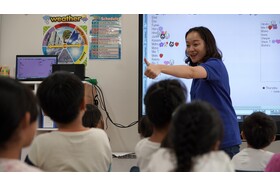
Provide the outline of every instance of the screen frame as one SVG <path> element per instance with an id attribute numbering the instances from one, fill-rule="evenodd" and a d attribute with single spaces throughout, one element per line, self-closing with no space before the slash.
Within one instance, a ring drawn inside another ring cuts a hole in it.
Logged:
<path id="1" fill-rule="evenodd" d="M 139 58 L 138 56 L 139 61 L 138 66 L 138 71 L 139 69 L 138 75 L 139 79 L 138 77 L 138 122 L 143 117 L 142 106 L 142 105 L 144 101 L 142 100 L 143 96 L 143 89 L 142 85 L 143 81 L 142 82 L 143 76 L 143 67 L 142 63 L 144 62 L 143 59 L 143 50 L 142 46 L 143 42 L 143 14 L 139 14 L 138 18 L 139 28 L 139 34 L 138 32 L 139 38 L 139 46 L 138 50 Z"/>
<path id="2" fill-rule="evenodd" d="M 57 71 L 66 71 L 74 74 L 78 77 L 83 81 L 84 80 L 86 76 L 85 75 L 85 64 L 77 64 L 71 63 L 73 64 L 63 63 L 59 63 L 61 64 L 56 64 L 52 65 L 52 73 L 56 72 Z"/>

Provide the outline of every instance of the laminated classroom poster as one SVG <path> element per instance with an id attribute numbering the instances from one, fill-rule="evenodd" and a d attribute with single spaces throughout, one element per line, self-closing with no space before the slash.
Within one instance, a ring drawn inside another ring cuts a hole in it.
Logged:
<path id="1" fill-rule="evenodd" d="M 121 59 L 121 14 L 97 14 L 95 15 L 90 15 L 89 20 L 90 18 L 90 26 L 91 24 L 89 40 L 90 39 L 89 59 Z"/>
<path id="2" fill-rule="evenodd" d="M 86 66 L 88 59 L 88 15 L 57 15 L 59 16 L 51 15 L 44 15 L 42 18 L 44 23 L 43 28 L 43 35 L 42 50 L 44 55 L 58 55 L 58 63 L 64 63 L 85 64 Z"/>

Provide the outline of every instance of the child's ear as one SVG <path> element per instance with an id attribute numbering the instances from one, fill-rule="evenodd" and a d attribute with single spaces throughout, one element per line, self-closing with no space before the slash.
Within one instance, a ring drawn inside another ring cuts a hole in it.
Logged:
<path id="1" fill-rule="evenodd" d="M 80 109 L 85 111 L 86 109 L 86 102 L 85 97 L 84 97 L 80 107 Z"/>
<path id="2" fill-rule="evenodd" d="M 221 141 L 219 140 L 217 140 L 213 147 L 214 152 L 215 151 L 220 149 L 219 148 Z"/>
<path id="3" fill-rule="evenodd" d="M 276 135 L 274 135 L 274 137 L 272 141 L 272 142 L 276 140 Z"/>
<path id="4" fill-rule="evenodd" d="M 26 112 L 23 118 L 21 119 L 20 124 L 20 142 L 22 147 L 26 147 L 30 145 L 36 133 L 37 124 L 37 120 L 36 120 L 33 122 L 31 122 L 31 116 L 30 112 Z"/>
<path id="5" fill-rule="evenodd" d="M 20 124 L 22 130 L 23 128 L 23 130 L 29 127 L 30 125 L 30 119 L 31 117 L 29 112 L 27 112 L 23 115 L 25 116 L 21 119 Z"/>
<path id="6" fill-rule="evenodd" d="M 245 141 L 246 138 L 243 131 L 241 131 L 241 135 L 242 139 L 244 139 Z"/>

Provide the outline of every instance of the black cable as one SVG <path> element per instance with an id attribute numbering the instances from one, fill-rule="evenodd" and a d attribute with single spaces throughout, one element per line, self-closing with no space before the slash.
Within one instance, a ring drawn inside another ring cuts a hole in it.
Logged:
<path id="1" fill-rule="evenodd" d="M 100 108 L 104 111 L 105 111 L 107 117 L 106 120 L 106 127 L 108 127 L 107 122 L 108 118 L 110 122 L 114 125 L 119 128 L 128 128 L 133 126 L 139 122 L 137 121 L 135 121 L 127 125 L 126 126 L 115 122 L 111 119 L 109 112 L 107 110 L 104 97 L 102 89 L 97 85 L 92 85 L 95 87 L 98 97 L 97 95 L 97 99 L 100 104 Z"/>
<path id="2" fill-rule="evenodd" d="M 109 113 L 108 113 L 105 102 L 104 98 L 103 93 L 100 87 L 97 84 L 96 89 L 97 91 L 100 96 L 101 106 L 101 107 L 105 112 L 107 116 L 106 121 L 109 119 L 109 121 L 117 127 L 122 128 L 127 128 L 132 126 L 136 124 L 139 121 L 135 121 L 130 124 L 126 126 L 123 125 L 112 121 L 112 120 Z"/>

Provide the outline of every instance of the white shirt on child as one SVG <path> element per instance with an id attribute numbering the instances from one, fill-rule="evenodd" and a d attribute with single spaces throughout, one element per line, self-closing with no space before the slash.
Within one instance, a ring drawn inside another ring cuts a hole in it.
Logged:
<path id="1" fill-rule="evenodd" d="M 40 172 L 41 170 L 35 167 L 29 165 L 21 161 L 16 159 L 12 159 L 0 158 L 0 172 Z"/>
<path id="2" fill-rule="evenodd" d="M 234 156 L 233 155 L 232 161 L 234 165 L 236 170 L 251 171 L 263 171 L 270 160 L 274 153 L 260 149 L 246 148 L 244 148 L 244 149 Z"/>
<path id="3" fill-rule="evenodd" d="M 229 156 L 223 151 L 212 151 L 208 153 L 198 157 L 194 158 L 194 166 L 192 172 L 234 172 L 234 167 L 230 160 Z M 148 166 L 147 171 L 156 172 L 165 172 L 174 171 L 174 170 L 176 166 L 176 160 L 175 155 L 170 149 L 164 148 L 160 148 L 157 152 L 153 154 L 152 158 L 149 165 Z"/>
<path id="4" fill-rule="evenodd" d="M 152 154 L 157 151 L 160 147 L 161 144 L 159 143 L 150 141 L 149 138 L 144 138 L 137 143 L 135 148 L 135 152 L 137 160 L 137 165 L 140 169 L 141 172 L 143 172 L 147 171 L 147 167 L 151 158 Z"/>
<path id="5" fill-rule="evenodd" d="M 41 134 L 36 137 L 31 145 L 28 155 L 29 158 L 32 163 L 41 169 L 45 171 L 49 171 L 53 172 L 56 171 L 63 172 L 61 171 L 72 172 L 105 172 L 110 170 L 112 162 L 112 153 L 108 137 L 104 130 L 95 128 L 90 129 L 85 131 L 77 132 L 69 132 L 53 131 L 49 133 Z"/>

